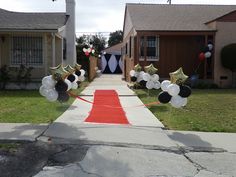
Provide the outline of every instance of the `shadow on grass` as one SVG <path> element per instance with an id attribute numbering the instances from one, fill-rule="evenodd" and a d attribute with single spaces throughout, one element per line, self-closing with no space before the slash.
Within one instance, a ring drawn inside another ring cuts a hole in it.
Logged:
<path id="1" fill-rule="evenodd" d="M 166 112 L 170 111 L 167 106 L 163 105 L 160 105 L 156 106 L 152 106 L 148 107 L 150 111 L 154 113 L 157 112 Z"/>

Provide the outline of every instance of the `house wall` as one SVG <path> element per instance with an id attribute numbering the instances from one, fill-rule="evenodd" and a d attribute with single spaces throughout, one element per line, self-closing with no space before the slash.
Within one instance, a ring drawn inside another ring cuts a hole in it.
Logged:
<path id="1" fill-rule="evenodd" d="M 41 66 L 35 66 L 33 70 L 32 71 L 32 77 L 31 75 L 32 80 L 40 80 L 46 75 L 50 74 L 49 69 L 50 66 L 52 66 L 52 38 L 50 33 L 22 33 L 18 32 L 20 33 L 10 33 L 0 34 L 1 38 L 4 37 L 4 42 L 0 39 L 1 40 L 0 47 L 0 59 L 1 59 L 0 63 L 0 67 L 4 65 L 10 66 L 14 71 L 15 66 L 11 66 L 10 60 L 11 54 L 11 36 L 14 35 L 20 35 L 24 36 L 28 35 L 33 36 L 42 36 L 43 38 L 43 65 Z M 62 46 L 62 41 L 60 38 L 56 37 L 55 43 L 56 63 L 57 65 L 61 63 L 62 59 L 62 51 L 61 44 Z"/>
<path id="2" fill-rule="evenodd" d="M 123 30 L 123 34 L 124 38 L 128 36 L 133 26 L 132 27 L 132 23 L 128 9 L 126 9 L 125 18 Z"/>
<path id="3" fill-rule="evenodd" d="M 223 47 L 227 45 L 232 43 L 236 43 L 236 37 L 235 33 L 236 29 L 236 22 L 217 22 L 216 25 L 217 31 L 215 39 L 215 61 L 214 68 L 215 66 L 214 78 L 214 82 L 220 86 L 223 87 L 231 87 L 232 85 L 232 73 L 230 70 L 223 67 L 222 66 L 221 62 L 220 53 Z M 224 78 L 227 77 L 227 79 Z M 223 79 L 222 77 L 223 75 Z"/>

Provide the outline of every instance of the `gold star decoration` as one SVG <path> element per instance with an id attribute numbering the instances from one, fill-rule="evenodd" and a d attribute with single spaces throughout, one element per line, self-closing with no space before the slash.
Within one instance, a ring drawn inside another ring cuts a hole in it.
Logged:
<path id="1" fill-rule="evenodd" d="M 75 70 L 75 69 L 69 65 L 65 66 L 67 67 L 64 67 L 65 70 L 71 74 L 73 74 Z"/>
<path id="2" fill-rule="evenodd" d="M 138 64 L 137 63 L 134 67 L 135 72 L 140 72 L 142 69 L 142 67 Z"/>
<path id="3" fill-rule="evenodd" d="M 154 64 L 150 64 L 150 65 L 144 67 L 145 69 L 144 68 L 145 72 L 146 72 L 151 75 L 155 74 L 155 73 L 159 70 L 152 65 Z"/>
<path id="4" fill-rule="evenodd" d="M 58 81 L 60 80 L 64 80 L 69 74 L 70 73 L 66 71 L 62 65 L 62 64 L 57 65 L 59 66 L 54 67 L 50 67 L 51 72 L 52 76 L 54 79 L 54 80 Z"/>
<path id="5" fill-rule="evenodd" d="M 76 63 L 74 67 L 75 70 L 78 71 L 80 70 L 82 66 Z"/>
<path id="6" fill-rule="evenodd" d="M 173 72 L 169 73 L 170 77 L 171 83 L 174 83 L 180 85 L 178 84 L 183 84 L 188 78 L 188 76 L 183 73 L 182 67 L 179 68 L 179 69 Z"/>

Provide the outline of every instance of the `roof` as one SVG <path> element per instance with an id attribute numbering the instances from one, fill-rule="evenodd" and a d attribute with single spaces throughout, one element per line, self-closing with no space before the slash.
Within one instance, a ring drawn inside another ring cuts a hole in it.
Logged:
<path id="1" fill-rule="evenodd" d="M 210 28 L 205 24 L 208 22 L 216 19 L 224 15 L 236 10 L 236 5 L 176 5 L 170 4 L 172 5 L 160 4 L 134 4 L 130 3 L 126 5 L 126 14 L 129 14 L 134 28 L 138 31 L 139 30 L 152 31 L 212 31 L 215 30 Z"/>
<path id="2" fill-rule="evenodd" d="M 31 13 L 13 12 L 2 9 L 0 9 L 0 30 L 56 30 L 65 25 L 66 21 L 66 14 L 64 13 Z"/>
<path id="3" fill-rule="evenodd" d="M 121 54 L 122 43 L 122 42 L 115 45 L 108 47 L 103 50 L 104 51 L 107 53 L 114 54 Z"/>

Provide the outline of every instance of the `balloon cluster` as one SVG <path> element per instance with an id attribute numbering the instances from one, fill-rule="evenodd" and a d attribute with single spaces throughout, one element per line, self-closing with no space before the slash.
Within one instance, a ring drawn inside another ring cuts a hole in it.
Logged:
<path id="1" fill-rule="evenodd" d="M 84 76 L 85 72 L 82 68 L 81 70 L 81 65 L 75 64 L 74 68 L 69 65 L 68 64 L 65 68 L 61 64 L 56 67 L 54 67 L 50 68 L 51 72 L 52 75 L 46 76 L 42 79 L 42 85 L 39 90 L 40 94 L 45 97 L 49 101 L 53 102 L 58 100 L 60 102 L 67 102 L 69 99 L 69 95 L 67 92 L 72 89 L 77 89 L 80 83 L 85 80 Z"/>
<path id="2" fill-rule="evenodd" d="M 86 48 L 83 48 L 84 55 L 85 54 L 88 58 L 90 55 L 94 55 L 95 54 L 95 50 L 91 44 L 90 47 Z"/>
<path id="3" fill-rule="evenodd" d="M 170 73 L 171 81 L 167 80 L 164 80 L 161 84 L 161 86 L 162 92 L 159 93 L 158 98 L 159 102 L 164 104 L 166 103 L 170 103 L 173 107 L 178 108 L 180 108 L 186 105 L 187 103 L 187 96 L 188 98 L 191 94 L 191 89 L 189 86 L 185 85 L 184 84 L 188 77 L 183 72 L 182 68 L 179 68 L 177 71 Z"/>
<path id="4" fill-rule="evenodd" d="M 213 46 L 212 42 L 209 41 L 207 45 L 204 49 L 199 55 L 199 60 L 200 62 L 205 60 L 206 59 L 211 57 L 212 53 L 211 52 L 213 48 Z"/>
<path id="5" fill-rule="evenodd" d="M 130 71 L 131 81 L 134 82 L 139 83 L 139 85 L 140 85 L 147 88 L 148 89 L 158 89 L 160 88 L 159 75 L 154 73 L 158 72 L 157 71 L 157 67 L 156 69 L 152 64 L 148 66 L 145 67 L 145 72 L 143 71 L 141 71 L 141 67 L 138 63 L 134 68 L 135 69 Z"/>

